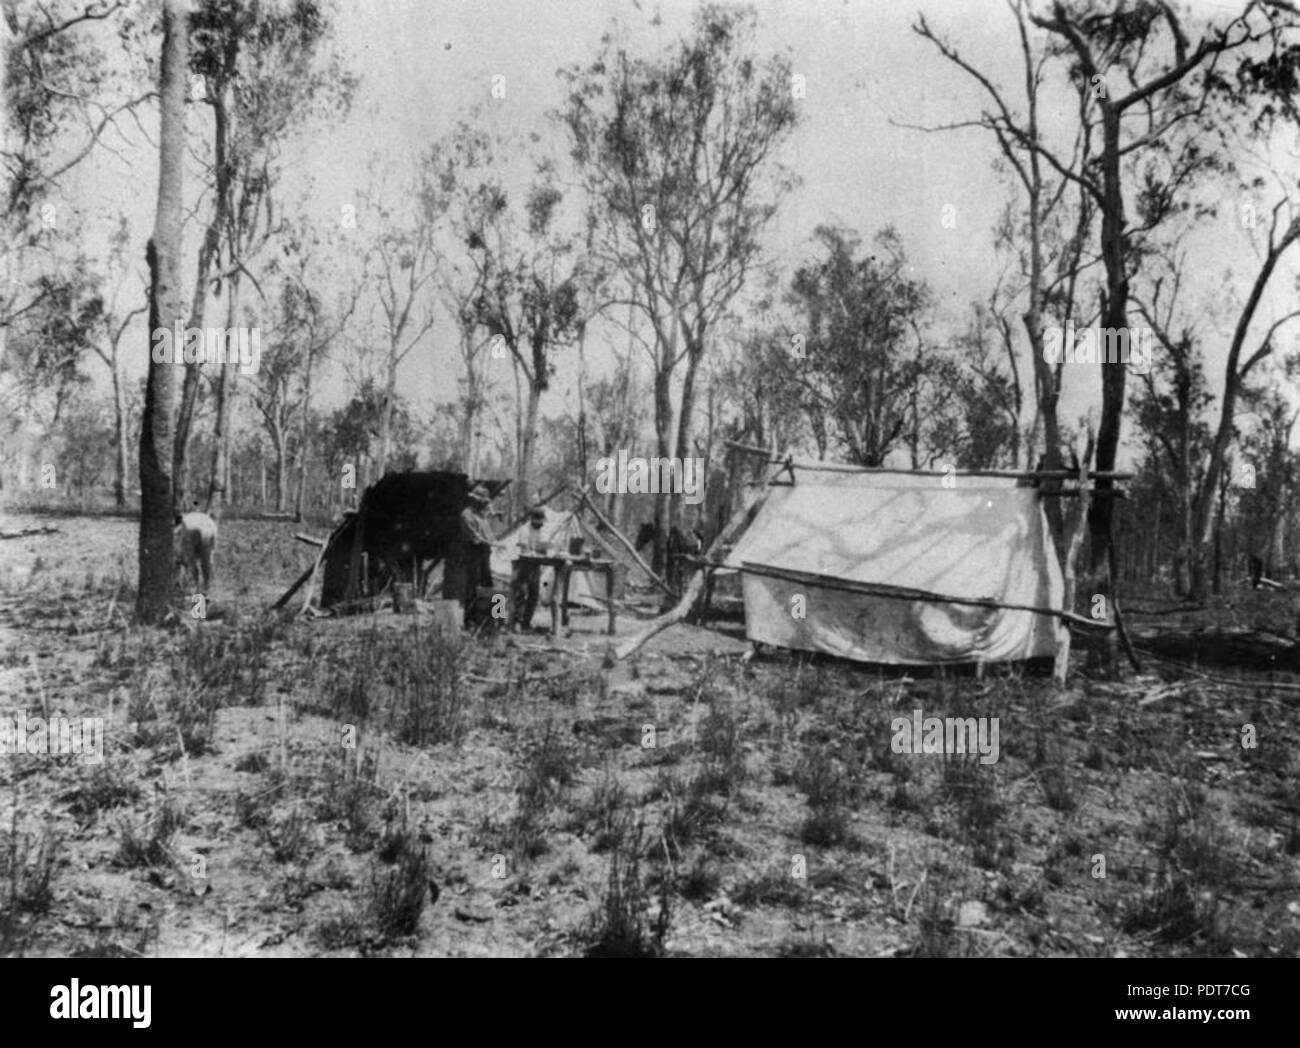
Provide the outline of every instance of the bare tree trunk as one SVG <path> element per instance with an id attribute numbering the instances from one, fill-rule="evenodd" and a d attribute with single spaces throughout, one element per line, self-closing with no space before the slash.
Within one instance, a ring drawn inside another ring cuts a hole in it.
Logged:
<path id="1" fill-rule="evenodd" d="M 280 513 L 286 513 L 288 509 L 289 492 L 288 461 L 287 451 L 284 446 L 285 440 L 281 437 L 280 445 L 277 449 L 276 510 Z"/>
<path id="2" fill-rule="evenodd" d="M 536 381 L 530 381 L 529 385 L 519 453 L 519 463 L 517 489 L 515 496 L 518 512 L 523 512 L 529 507 L 532 493 L 531 478 L 532 464 L 536 446 L 537 426 L 541 391 Z"/>
<path id="3" fill-rule="evenodd" d="M 1011 462 L 1012 468 L 1018 471 L 1026 468 L 1023 452 L 1023 435 L 1018 416 L 1013 425 L 1012 448 L 1012 458 Z"/>
<path id="4" fill-rule="evenodd" d="M 112 385 L 115 419 L 116 449 L 115 459 L 114 490 L 115 507 L 120 511 L 126 508 L 126 481 L 128 470 L 127 446 L 128 438 L 125 398 L 121 376 L 114 356 L 112 371 Z"/>
<path id="5" fill-rule="evenodd" d="M 909 406 L 912 419 L 909 438 L 909 448 L 911 467 L 914 471 L 920 469 L 919 383 L 913 383 L 909 396 Z"/>
<path id="6" fill-rule="evenodd" d="M 397 350 L 395 344 L 391 349 L 387 369 L 384 404 L 381 411 L 378 458 L 376 464 L 377 479 L 383 477 L 387 471 L 391 450 L 393 413 L 396 394 Z"/>
<path id="7" fill-rule="evenodd" d="M 521 452 L 523 441 L 523 395 L 520 374 L 521 368 L 517 357 L 512 354 L 511 359 L 512 373 L 515 387 L 514 410 L 514 475 L 512 487 L 507 493 L 510 503 L 509 515 L 512 520 L 515 515 L 516 505 L 514 498 L 522 483 L 522 474 L 521 470 L 522 458 Z"/>
<path id="8" fill-rule="evenodd" d="M 229 498 L 230 425 L 237 382 L 237 366 L 227 363 L 220 366 L 217 388 L 216 417 L 211 462 L 211 476 L 207 501 L 207 511 L 219 519 L 223 505 Z M 239 277 L 235 275 L 229 279 L 227 286 L 227 333 L 238 329 Z"/>
<path id="9" fill-rule="evenodd" d="M 694 429 L 694 409 L 696 394 L 695 387 L 699 367 L 703 357 L 703 342 L 697 332 L 686 354 L 685 371 L 678 419 L 676 455 L 683 465 L 693 450 L 692 440 Z M 679 528 L 684 534 L 687 529 L 684 524 L 684 499 L 681 492 L 672 492 L 669 503 L 669 526 Z"/>
<path id="10" fill-rule="evenodd" d="M 150 332 L 173 327 L 182 315 L 180 256 L 183 228 L 183 158 L 185 143 L 185 94 L 188 59 L 188 30 L 185 0 L 164 0 L 163 35 L 159 91 L 161 116 L 159 184 L 154 232 L 147 252 L 151 283 Z M 174 365 L 154 362 L 150 354 L 140 452 L 140 470 L 142 495 L 136 616 L 143 623 L 158 623 L 167 612 L 173 578 L 173 492 L 169 453 L 173 446 Z"/>
<path id="11" fill-rule="evenodd" d="M 1030 343 L 1037 394 L 1037 414 L 1042 423 L 1044 458 L 1044 469 L 1058 471 L 1061 467 L 1060 451 L 1061 437 L 1057 409 L 1059 398 L 1052 365 L 1043 357 L 1044 331 L 1042 308 L 1042 266 L 1039 221 L 1031 218 L 1031 271 L 1035 273 L 1030 279 L 1030 307 L 1022 318 Z M 1063 556 L 1065 552 L 1065 521 L 1060 498 L 1049 497 L 1043 500 L 1045 513 L 1058 555 Z M 1036 213 L 1037 203 L 1031 199 L 1031 213 Z"/>
<path id="12" fill-rule="evenodd" d="M 283 513 L 287 511 L 288 496 L 287 455 L 287 436 L 283 427 L 277 426 L 273 435 L 276 459 L 276 512 Z"/>
<path id="13" fill-rule="evenodd" d="M 1084 455 L 1080 458 L 1079 475 L 1080 505 L 1078 518 L 1065 554 L 1063 570 L 1064 593 L 1062 607 L 1064 611 L 1073 613 L 1076 596 L 1076 562 L 1083 540 L 1092 491 L 1089 485 L 1088 471 L 1093 449 L 1093 433 L 1089 423 Z M 1054 681 L 1061 686 L 1065 684 L 1068 676 L 1071 645 L 1071 636 L 1067 622 L 1061 620 L 1058 624 L 1057 648 L 1054 661 Z"/>
<path id="14" fill-rule="evenodd" d="M 1103 98 L 1100 102 L 1102 114 L 1103 148 L 1100 159 L 1103 187 L 1101 246 L 1105 275 L 1105 297 L 1101 328 L 1126 329 L 1129 288 L 1125 254 L 1125 223 L 1120 164 L 1120 136 L 1121 112 Z M 1127 370 L 1127 365 L 1117 360 L 1101 363 L 1102 409 L 1097 435 L 1096 466 L 1097 471 L 1113 471 L 1119 446 Z M 1114 484 L 1112 478 L 1102 477 L 1096 481 L 1097 491 L 1102 494 L 1092 502 L 1089 520 L 1091 536 L 1090 576 L 1096 592 L 1110 593 L 1109 584 L 1103 580 L 1108 574 L 1109 550 L 1112 540 L 1114 498 L 1108 496 Z"/>
<path id="15" fill-rule="evenodd" d="M 1277 323 L 1270 331 L 1263 344 L 1243 365 L 1238 365 L 1247 333 L 1265 289 L 1280 258 L 1300 237 L 1300 216 L 1292 221 L 1279 240 L 1274 241 L 1274 230 L 1270 229 L 1269 250 L 1236 323 L 1225 369 L 1225 385 L 1220 410 L 1220 418 L 1196 506 L 1194 535 L 1195 551 L 1193 562 L 1199 568 L 1194 574 L 1194 586 L 1199 582 L 1200 589 L 1196 596 L 1202 596 L 1204 592 L 1205 563 L 1214 522 L 1214 500 L 1221 479 L 1227 479 L 1226 458 L 1233 434 L 1236 401 L 1249 369 L 1271 350 L 1270 338 Z"/>
<path id="16" fill-rule="evenodd" d="M 1218 490 L 1217 507 L 1214 521 L 1212 592 L 1216 595 L 1221 594 L 1222 572 L 1222 541 L 1223 525 L 1226 507 L 1226 497 L 1229 485 L 1229 476 L 1225 473 L 1221 478 Z"/>
<path id="17" fill-rule="evenodd" d="M 583 320 L 578 326 L 578 335 L 577 344 L 579 365 L 577 379 L 578 411 L 578 472 L 584 479 L 588 476 L 589 463 L 588 450 L 589 446 L 587 429 L 588 423 L 585 407 L 586 401 L 585 393 L 586 377 L 585 347 L 586 341 L 586 324 Z"/>
<path id="18" fill-rule="evenodd" d="M 199 252 L 197 271 L 188 323 L 191 327 L 202 328 L 204 324 L 208 284 L 213 260 L 217 257 L 220 243 L 220 231 L 224 228 L 229 197 L 230 172 L 227 156 L 228 121 L 223 87 L 214 99 L 216 188 L 213 214 Z M 176 498 L 181 509 L 187 508 L 188 500 L 189 468 L 189 442 L 201 375 L 201 366 L 196 363 L 185 366 L 180 406 L 177 416 L 173 465 Z"/>
<path id="19" fill-rule="evenodd" d="M 1190 594 L 1197 599 L 1203 599 L 1204 593 L 1203 572 L 1196 567 L 1197 558 L 1196 527 L 1194 512 L 1193 495 L 1185 461 L 1182 480 L 1184 485 L 1180 493 L 1181 505 L 1182 552 L 1179 559 L 1177 583 L 1179 595 Z M 1188 456 L 1185 449 L 1184 460 Z"/>
<path id="20" fill-rule="evenodd" d="M 473 404 L 473 383 L 472 379 L 467 382 L 467 395 L 464 413 L 461 418 L 459 439 L 461 468 L 468 476 L 474 476 L 477 472 L 475 460 L 475 443 L 474 432 L 476 424 L 476 414 Z"/>
<path id="21" fill-rule="evenodd" d="M 308 464 L 308 438 L 313 387 L 314 361 L 314 353 L 309 352 L 307 357 L 303 399 L 301 407 L 301 421 L 298 448 L 298 464 L 299 470 L 295 496 L 294 519 L 298 522 L 302 522 Z"/>
<path id="22" fill-rule="evenodd" d="M 1287 493 L 1285 487 L 1283 487 L 1271 530 L 1267 559 L 1270 578 L 1279 579 L 1284 575 L 1286 515 L 1285 508 L 1287 504 L 1286 497 Z"/>
<path id="23" fill-rule="evenodd" d="M 305 495 L 306 460 L 305 451 L 300 445 L 294 458 L 294 466 L 296 470 L 296 478 L 294 482 L 294 502 L 293 517 L 296 522 L 301 522 Z"/>
<path id="24" fill-rule="evenodd" d="M 707 496 L 708 492 L 708 480 L 712 469 L 716 432 L 717 404 L 715 383 L 711 380 L 708 387 L 706 423 L 706 433 L 703 451 L 703 461 L 698 480 L 704 487 L 701 492 Z M 707 534 L 709 529 L 706 523 L 708 516 L 704 508 L 707 503 L 701 500 L 698 511 L 697 525 Z"/>
<path id="25" fill-rule="evenodd" d="M 472 332 L 461 331 L 461 350 L 466 368 L 466 388 L 465 409 L 461 424 L 460 440 L 463 470 L 471 477 L 478 475 L 479 443 L 478 430 L 482 384 L 476 365 Z"/>
<path id="26" fill-rule="evenodd" d="M 669 386 L 671 373 L 658 370 L 655 376 L 655 420 L 657 451 L 660 457 L 668 457 L 671 453 L 671 439 L 672 409 Z M 670 510 L 668 496 L 662 492 L 654 501 L 654 520 L 655 532 L 652 565 L 656 573 L 664 575 L 666 566 L 668 523 Z"/>
<path id="27" fill-rule="evenodd" d="M 1153 581 L 1158 573 L 1158 555 L 1161 539 L 1163 500 L 1157 499 L 1155 509 L 1154 524 L 1147 538 L 1148 546 L 1148 556 L 1147 581 Z"/>

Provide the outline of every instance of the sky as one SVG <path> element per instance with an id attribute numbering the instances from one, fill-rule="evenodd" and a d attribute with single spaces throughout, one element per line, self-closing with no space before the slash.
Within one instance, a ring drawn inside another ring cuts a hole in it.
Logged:
<path id="1" fill-rule="evenodd" d="M 759 0 L 759 50 L 785 52 L 806 86 L 797 126 L 779 155 L 802 182 L 782 201 L 765 241 L 771 257 L 789 272 L 813 254 L 812 232 L 820 223 L 853 227 L 867 240 L 887 224 L 898 228 L 915 273 L 931 285 L 936 302 L 931 337 L 940 342 L 962 326 L 971 301 L 986 299 L 998 272 L 991 231 L 1012 190 L 992 169 L 996 151 L 991 135 L 978 130 L 927 133 L 902 126 L 947 124 L 976 116 L 985 101 L 977 87 L 910 30 L 919 13 L 1018 100 L 1022 68 L 1014 20 L 1002 0 Z M 564 98 L 558 68 L 593 60 L 608 30 L 631 51 L 649 55 L 686 33 L 696 5 L 685 2 L 534 0 L 342 0 L 337 39 L 362 83 L 350 115 L 318 125 L 287 148 L 286 197 L 307 189 L 322 222 L 333 222 L 366 182 L 368 161 L 376 155 L 390 185 L 398 185 L 427 146 L 466 118 L 519 137 L 536 131 L 550 147 L 562 148 L 560 132 L 547 118 Z M 1233 309 L 1243 298 L 1263 229 L 1245 230 L 1239 217 L 1248 197 L 1223 199 L 1224 218 L 1193 229 L 1185 245 L 1192 263 L 1189 307 L 1207 327 L 1206 358 L 1212 388 L 1219 389 Z M 67 191 L 71 205 L 89 214 L 123 210 L 141 247 L 151 224 L 157 162 L 151 145 L 137 136 L 91 156 Z M 423 409 L 456 395 L 455 335 L 445 317 L 404 364 L 399 387 Z M 1061 417 L 1067 424 L 1100 405 L 1099 369 L 1077 365 L 1067 368 Z M 1276 275 L 1260 313 L 1260 331 L 1295 299 L 1293 265 Z M 1069 135 L 1074 117 L 1071 99 L 1058 83 L 1047 98 L 1042 119 L 1050 134 Z M 587 347 L 588 365 L 597 373 L 626 338 L 609 327 L 592 331 Z M 556 414 L 575 402 L 576 368 L 567 360 L 542 414 Z M 1295 176 L 1297 142 L 1275 143 L 1269 161 Z M 142 331 L 128 366 L 128 374 L 144 374 L 146 340 Z M 1238 5 L 1195 0 L 1190 9 L 1207 17 Z M 492 98 L 493 77 L 504 77 L 505 98 Z M 185 255 L 192 260 L 198 235 L 190 226 Z M 147 129 L 156 128 L 156 111 L 141 117 Z M 343 383 L 337 375 L 330 396 L 341 398 Z M 1294 333 L 1280 340 L 1285 350 L 1298 344 Z"/>

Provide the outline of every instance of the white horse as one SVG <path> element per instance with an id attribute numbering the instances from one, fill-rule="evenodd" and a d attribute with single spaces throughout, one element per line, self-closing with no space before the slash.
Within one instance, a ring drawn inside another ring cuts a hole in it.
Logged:
<path id="1" fill-rule="evenodd" d="M 198 590 L 206 595 L 213 576 L 212 558 L 217 538 L 217 523 L 208 515 L 199 511 L 177 516 L 174 532 L 174 549 L 178 576 L 183 586 L 187 577 L 197 585 L 202 575 L 202 587 Z"/>

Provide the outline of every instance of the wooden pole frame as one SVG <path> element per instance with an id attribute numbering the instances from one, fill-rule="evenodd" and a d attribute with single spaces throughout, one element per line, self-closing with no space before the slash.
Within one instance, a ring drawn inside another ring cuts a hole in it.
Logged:
<path id="1" fill-rule="evenodd" d="M 586 507 L 595 517 L 599 523 L 611 533 L 634 559 L 637 564 L 658 587 L 671 596 L 673 592 L 667 582 L 655 573 L 639 554 L 633 545 L 612 522 L 607 519 L 590 498 L 586 486 L 577 491 L 581 505 Z"/>
<path id="2" fill-rule="evenodd" d="M 658 633 L 686 617 L 703 590 L 706 578 L 710 569 L 706 568 L 695 572 L 677 604 L 667 612 L 650 621 L 643 629 L 617 646 L 611 646 L 607 651 L 603 665 L 608 668 L 631 655 Z M 752 522 L 765 503 L 770 492 L 770 482 L 776 475 L 769 461 L 761 487 L 763 493 L 751 505 L 739 507 L 705 553 L 705 559 L 715 561 L 715 554 L 726 546 Z M 776 452 L 772 449 L 763 452 L 771 457 Z M 783 466 L 785 460 L 776 460 Z"/>
<path id="3" fill-rule="evenodd" d="M 997 609 L 1025 611 L 1040 615 L 1062 619 L 1085 628 L 1108 629 L 1110 624 L 1093 620 L 1064 609 L 1055 609 L 998 601 L 987 598 L 966 598 L 906 588 L 867 583 L 745 561 L 737 570 L 749 574 L 780 579 L 822 588 L 888 599 L 938 604 L 950 604 Z"/>
<path id="4" fill-rule="evenodd" d="M 767 455 L 770 462 L 779 462 L 795 470 L 822 472 L 882 474 L 896 474 L 914 476 L 931 476 L 941 478 L 949 476 L 1031 480 L 1059 480 L 1087 478 L 1126 481 L 1134 479 L 1135 474 L 1127 472 L 1105 471 L 1038 470 L 1034 471 L 1000 470 L 918 470 L 884 467 L 868 467 L 842 463 L 796 461 L 789 455 L 777 456 L 773 451 L 730 440 L 725 443 L 730 447 L 751 453 Z"/>

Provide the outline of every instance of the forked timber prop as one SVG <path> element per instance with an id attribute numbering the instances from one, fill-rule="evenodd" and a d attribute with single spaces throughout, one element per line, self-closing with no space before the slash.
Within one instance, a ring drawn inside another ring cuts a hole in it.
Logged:
<path id="1" fill-rule="evenodd" d="M 604 662 L 606 669 L 630 656 L 656 635 L 687 616 L 702 593 L 709 567 L 694 573 L 677 604 L 669 611 L 649 622 L 641 631 L 608 650 Z M 705 552 L 705 558 L 712 563 L 718 560 L 717 554 L 729 545 L 751 523 L 768 497 L 770 481 L 787 465 L 787 459 L 779 459 L 775 465 L 770 463 L 764 472 L 760 488 L 761 494 L 751 505 L 739 507 Z M 772 450 L 765 450 L 764 454 L 773 456 Z"/>
<path id="2" fill-rule="evenodd" d="M 666 593 L 672 595 L 673 591 L 667 582 L 654 572 L 639 554 L 631 541 L 600 512 L 589 495 L 586 487 L 578 491 L 580 502 L 588 508 L 599 523 L 610 532 L 632 557 L 638 565 L 654 583 Z"/>

